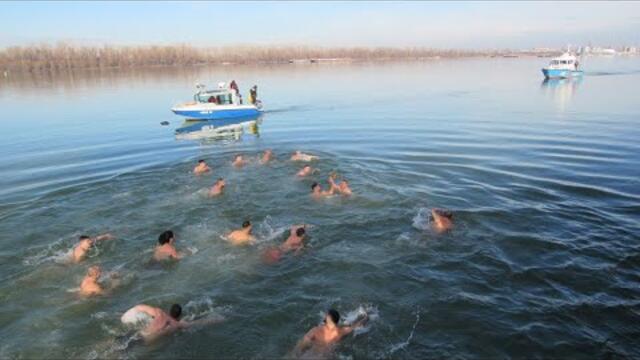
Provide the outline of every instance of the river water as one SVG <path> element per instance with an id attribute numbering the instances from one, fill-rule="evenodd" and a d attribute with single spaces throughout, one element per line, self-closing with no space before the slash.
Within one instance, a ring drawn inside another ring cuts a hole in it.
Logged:
<path id="1" fill-rule="evenodd" d="M 447 60 L 411 63 L 258 66 L 89 72 L 51 76 L 10 75 L 0 80 L 1 135 L 0 150 L 0 358 L 279 358 L 286 355 L 307 330 L 320 322 L 324 311 L 332 306 L 348 318 L 365 309 L 372 316 L 367 328 L 344 340 L 333 355 L 342 358 L 566 358 L 639 357 L 637 341 L 640 330 L 640 107 L 637 86 L 640 76 L 640 58 L 586 58 L 584 80 L 543 83 L 539 69 L 549 60 L 540 58 Z M 267 110 L 255 130 L 221 140 L 177 140 L 173 132 L 181 123 L 168 109 L 176 102 L 190 99 L 196 81 L 210 84 L 235 78 L 244 94 L 255 82 Z M 151 344 L 142 344 L 119 319 L 133 305 L 143 303 L 167 309 L 174 302 L 183 304 L 186 317 L 224 316 L 224 322 L 178 332 Z M 262 260 L 261 251 L 285 240 L 288 226 L 299 223 L 311 224 L 306 250 L 269 265 Z M 88 266 L 97 264 L 119 276 L 121 284 L 106 296 L 83 300 L 75 292 Z M 331 170 L 350 180 L 354 197 L 315 200 L 309 197 L 311 181 L 323 183 Z M 159 265 L 149 261 L 159 233 L 169 228 L 177 234 L 177 249 L 194 253 L 175 263 Z M 117 239 L 99 244 L 82 264 L 70 265 L 64 259 L 81 234 L 95 235 L 110 231 Z M 235 248 L 220 237 L 250 219 L 258 239 L 256 246 Z M 301 166 L 286 160 L 297 149 L 318 155 L 317 174 L 303 181 L 293 176 Z M 443 235 L 430 230 L 428 212 L 433 206 L 452 209 L 456 227 Z M 266 167 L 253 163 L 238 171 L 229 165 L 235 153 L 253 157 L 265 149 L 273 149 L 277 160 Z M 205 191 L 220 176 L 227 180 L 226 194 L 213 200 Z M 190 172 L 198 159 L 205 159 L 214 169 L 211 174 L 195 178 Z"/>

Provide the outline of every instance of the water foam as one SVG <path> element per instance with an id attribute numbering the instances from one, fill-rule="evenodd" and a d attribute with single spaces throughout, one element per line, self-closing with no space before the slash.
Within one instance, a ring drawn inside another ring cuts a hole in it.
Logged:
<path id="1" fill-rule="evenodd" d="M 416 328 L 420 320 L 420 311 L 419 307 L 416 311 L 416 317 L 409 335 L 406 340 L 396 344 L 393 344 L 387 353 L 385 357 L 392 355 L 396 352 L 400 350 L 405 349 L 410 343 L 413 338 Z"/>
<path id="2" fill-rule="evenodd" d="M 423 207 L 418 209 L 418 211 L 412 219 L 412 226 L 419 230 L 425 231 L 431 229 L 431 209 Z"/>

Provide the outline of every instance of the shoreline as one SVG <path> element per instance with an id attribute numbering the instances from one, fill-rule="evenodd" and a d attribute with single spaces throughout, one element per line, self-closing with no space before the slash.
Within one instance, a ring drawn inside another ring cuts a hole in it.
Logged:
<path id="1" fill-rule="evenodd" d="M 280 47 L 245 47 L 197 48 L 185 45 L 170 46 L 122 47 L 77 47 L 60 44 L 56 46 L 43 45 L 24 47 L 13 47 L 0 49 L 0 78 L 6 77 L 11 73 L 54 73 L 81 70 L 122 69 L 131 69 L 157 67 L 178 67 L 258 65 L 355 63 L 409 61 L 426 61 L 468 58 L 512 58 L 536 56 L 541 57 L 555 56 L 563 51 L 555 49 L 533 50 L 511 50 L 507 49 L 485 50 L 434 49 L 426 48 L 370 48 L 362 47 L 340 48 Z"/>

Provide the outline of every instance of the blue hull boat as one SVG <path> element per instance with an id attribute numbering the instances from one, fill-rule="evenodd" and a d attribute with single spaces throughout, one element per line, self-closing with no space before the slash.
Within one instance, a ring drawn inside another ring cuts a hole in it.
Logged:
<path id="1" fill-rule="evenodd" d="M 177 115 L 191 119 L 208 120 L 214 120 L 235 118 L 254 117 L 259 115 L 262 112 L 254 106 L 236 106 L 228 108 L 221 108 L 221 106 L 217 106 L 216 108 L 210 108 L 195 105 L 191 106 L 176 107 L 171 110 Z"/>
<path id="2" fill-rule="evenodd" d="M 237 88 L 234 81 L 228 86 L 224 82 L 218 84 L 218 88 L 213 90 L 206 90 L 205 85 L 201 84 L 196 85 L 198 90 L 193 97 L 193 101 L 177 105 L 171 108 L 171 111 L 177 115 L 185 117 L 189 119 L 206 120 L 214 120 L 236 118 L 257 117 L 262 111 L 262 105 L 261 101 L 257 99 L 257 87 L 254 86 L 249 96 L 249 104 L 243 104 L 242 98 Z"/>
<path id="3" fill-rule="evenodd" d="M 579 77 L 583 76 L 583 71 L 579 69 L 579 63 L 578 58 L 574 55 L 568 52 L 566 52 L 560 56 L 552 59 L 548 65 L 542 69 L 542 73 L 546 79 L 559 79 Z"/>
<path id="4" fill-rule="evenodd" d="M 580 77 L 583 75 L 583 71 L 579 70 L 556 69 L 550 69 L 544 68 L 542 70 L 543 74 L 546 79 L 558 79 L 576 77 Z"/>

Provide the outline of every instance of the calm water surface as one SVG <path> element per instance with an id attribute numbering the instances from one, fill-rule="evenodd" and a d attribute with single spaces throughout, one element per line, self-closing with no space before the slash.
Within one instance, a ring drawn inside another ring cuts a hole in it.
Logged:
<path id="1" fill-rule="evenodd" d="M 591 58 L 584 61 L 587 73 L 582 81 L 543 83 L 539 70 L 547 58 L 440 61 L 422 63 L 168 69 L 91 73 L 37 78 L 13 75 L 0 81 L 0 235 L 0 358 L 162 358 L 191 357 L 276 358 L 285 356 L 306 331 L 320 321 L 322 312 L 331 306 L 352 317 L 362 308 L 374 315 L 367 329 L 341 343 L 334 355 L 344 358 L 565 358 L 640 357 L 637 342 L 640 331 L 640 106 L 638 95 L 640 58 Z M 176 102 L 190 99 L 195 81 L 210 83 L 235 78 L 244 92 L 256 82 L 267 110 L 256 134 L 246 133 L 237 140 L 201 141 L 176 140 L 172 131 L 181 124 L 167 109 Z M 175 301 L 184 304 L 187 317 L 223 315 L 225 323 L 176 333 L 150 345 L 140 344 L 118 320 L 124 311 L 141 302 L 165 308 Z M 262 249 L 283 242 L 289 224 L 312 223 L 307 250 L 269 266 L 260 259 Z M 120 273 L 123 282 L 108 296 L 83 301 L 74 292 L 89 264 Z M 176 231 L 178 249 L 196 252 L 178 263 L 160 266 L 149 262 L 157 237 L 166 228 Z M 326 184 L 326 175 L 334 169 L 349 180 L 356 196 L 313 201 L 308 195 L 313 179 Z M 110 232 L 118 239 L 99 245 L 82 265 L 65 265 L 64 257 L 80 235 Z M 247 219 L 254 222 L 258 245 L 233 249 L 220 237 Z M 294 176 L 300 165 L 285 161 L 296 148 L 321 156 L 315 178 L 299 181 Z M 455 212 L 456 229 L 442 236 L 429 231 L 428 208 L 447 207 Z M 278 160 L 267 167 L 253 164 L 239 171 L 229 167 L 234 154 L 253 156 L 270 147 Z M 210 200 L 204 194 L 218 176 L 227 178 L 226 195 Z M 215 168 L 212 174 L 197 178 L 189 172 L 200 157 Z"/>

